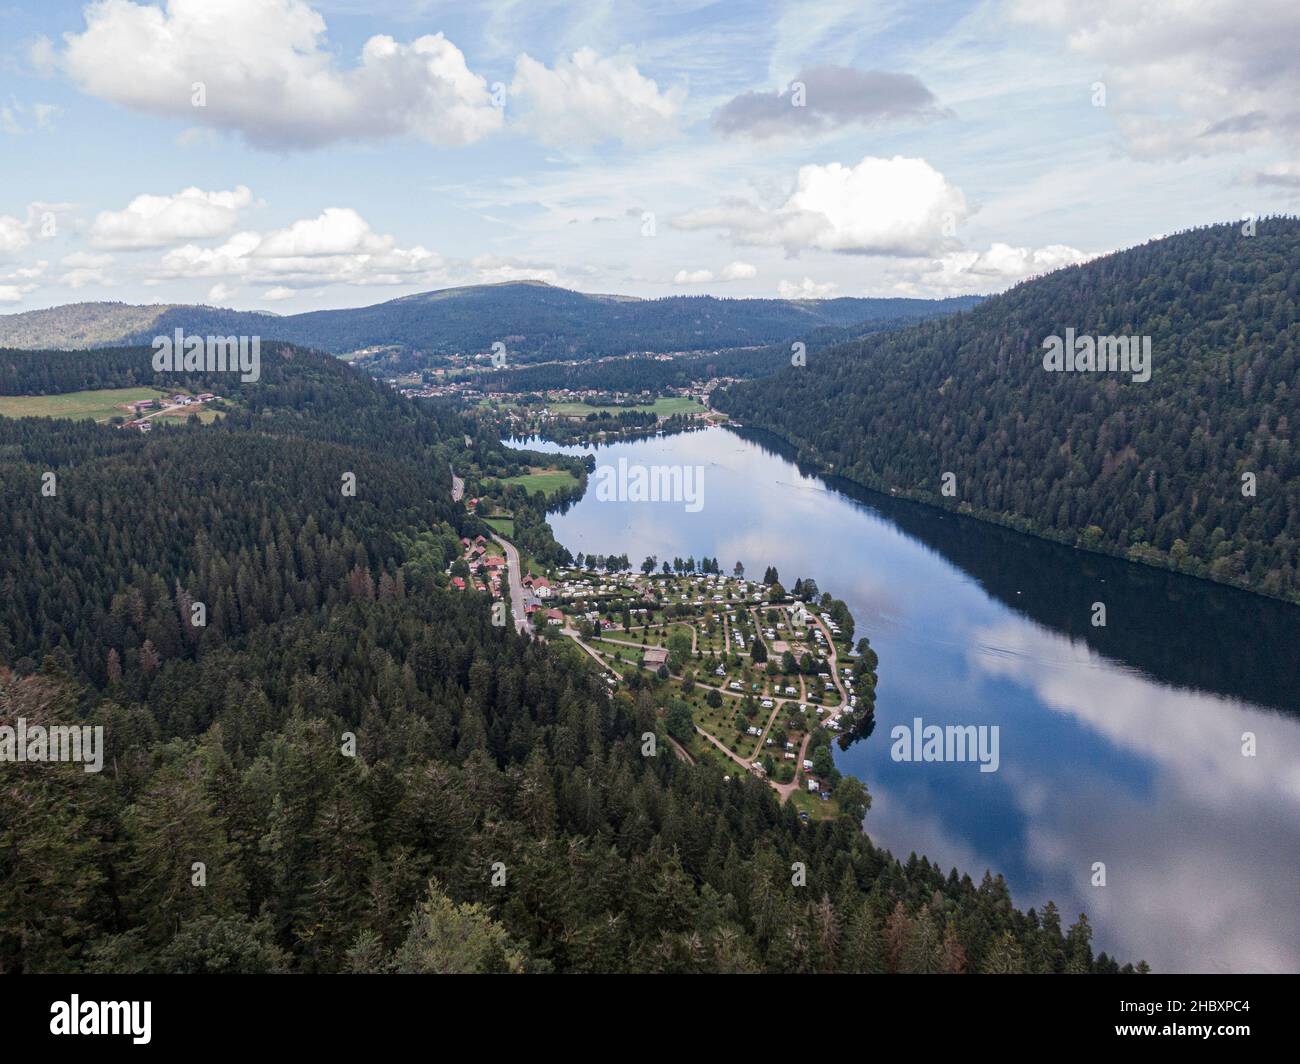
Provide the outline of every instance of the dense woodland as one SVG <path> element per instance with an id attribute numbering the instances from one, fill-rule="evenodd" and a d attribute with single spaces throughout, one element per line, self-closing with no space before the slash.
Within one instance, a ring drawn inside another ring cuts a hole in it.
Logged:
<path id="1" fill-rule="evenodd" d="M 644 734 L 664 727 L 653 691 L 610 693 L 576 647 L 530 640 L 492 622 L 486 596 L 448 591 L 444 568 L 479 522 L 450 500 L 450 468 L 472 479 L 510 469 L 515 459 L 448 411 L 407 401 L 329 357 L 274 345 L 264 350 L 260 383 L 192 379 L 231 397 L 232 412 L 216 424 L 161 427 L 147 436 L 83 422 L 0 419 L 0 722 L 102 724 L 108 749 L 99 775 L 70 764 L 4 764 L 5 815 L 0 825 L 0 972 L 53 972 L 1118 971 L 1115 961 L 1093 954 L 1086 918 L 1065 926 L 1054 907 L 1018 912 L 1000 877 L 947 874 L 915 857 L 901 863 L 873 846 L 853 816 L 807 825 L 763 783 L 643 750 Z M 149 353 L 123 348 L 79 360 L 3 354 L 0 375 L 9 390 L 124 383 Z M 356 495 L 341 492 L 344 473 L 356 474 Z M 55 473 L 56 494 L 41 494 L 45 472 Z M 804 865 L 806 886 L 792 885 L 794 865 Z"/>
<path id="2" fill-rule="evenodd" d="M 966 312 L 829 350 L 801 367 L 715 395 L 715 406 L 793 442 L 801 458 L 867 486 L 957 508 L 1062 542 L 1163 566 L 1300 602 L 1300 457 L 1290 437 L 1300 418 L 1300 219 L 1279 217 L 1260 220 L 1253 236 L 1234 223 L 1190 231 L 1031 280 Z M 1151 336 L 1153 353 L 1152 379 L 1142 384 L 1125 374 L 1045 372 L 1043 340 L 1071 328 L 1082 334 Z M 944 473 L 953 473 L 955 495 L 942 495 Z"/>

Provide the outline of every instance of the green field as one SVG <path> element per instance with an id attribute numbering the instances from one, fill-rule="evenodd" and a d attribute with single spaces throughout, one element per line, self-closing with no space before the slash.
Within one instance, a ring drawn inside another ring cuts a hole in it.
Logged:
<path id="1" fill-rule="evenodd" d="M 482 520 L 500 535 L 507 539 L 511 539 L 514 534 L 514 521 L 512 517 L 486 517 Z M 500 553 L 499 549 L 493 543 L 494 553 Z"/>
<path id="2" fill-rule="evenodd" d="M 560 402 L 547 405 L 547 409 L 558 416 L 575 417 L 585 417 L 589 414 L 605 412 L 615 416 L 620 413 L 629 410 L 641 413 L 652 412 L 661 417 L 666 417 L 675 414 L 696 414 L 705 412 L 705 407 L 695 399 L 687 397 L 658 397 L 652 403 L 626 407 L 622 406 L 596 406 L 583 402 Z"/>
<path id="3" fill-rule="evenodd" d="M 801 789 L 796 789 L 791 796 L 791 800 L 798 811 L 810 813 L 810 819 L 817 820 L 832 819 L 838 815 L 838 806 L 835 800 L 824 801 L 818 796 L 814 796 L 808 793 L 802 777 L 801 778 Z"/>
<path id="4" fill-rule="evenodd" d="M 133 417 L 131 412 L 120 407 L 124 404 L 139 400 L 159 398 L 164 392 L 148 387 L 92 390 L 40 396 L 0 396 L 0 416 L 17 417 L 33 416 L 106 421 L 114 416 Z"/>
<path id="5" fill-rule="evenodd" d="M 544 470 L 501 479 L 500 483 L 507 485 L 522 485 L 531 495 L 539 492 L 548 495 L 576 486 L 579 480 L 567 470 Z"/>

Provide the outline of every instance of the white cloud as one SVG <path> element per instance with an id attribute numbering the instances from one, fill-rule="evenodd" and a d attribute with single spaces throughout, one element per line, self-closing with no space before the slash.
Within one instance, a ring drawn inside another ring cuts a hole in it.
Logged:
<path id="1" fill-rule="evenodd" d="M 17 268 L 7 274 L 0 275 L 0 281 L 33 280 L 42 276 L 45 272 L 49 264 L 47 260 L 39 260 L 30 266 Z"/>
<path id="2" fill-rule="evenodd" d="M 263 293 L 263 298 L 268 300 L 275 301 L 283 300 L 291 297 L 296 294 L 294 290 L 283 286 L 278 286 L 270 289 Z"/>
<path id="3" fill-rule="evenodd" d="M 303 0 L 168 0 L 164 8 L 121 0 L 98 0 L 85 8 L 86 30 L 65 35 L 65 48 L 55 56 L 50 48 L 32 50 L 34 62 L 55 62 L 87 93 L 131 109 L 240 133 L 254 146 L 279 150 L 315 147 L 343 139 L 376 140 L 409 133 L 439 145 L 464 145 L 498 130 L 503 120 L 484 79 L 470 71 L 460 50 L 440 33 L 401 43 L 386 35 L 371 36 L 363 45 L 359 65 L 340 70 L 326 37 L 326 21 Z M 203 106 L 195 106 L 196 83 L 201 84 Z"/>
<path id="4" fill-rule="evenodd" d="M 897 287 L 901 293 L 924 296 L 991 293 L 1001 291 L 1015 283 L 1066 266 L 1085 262 L 1096 256 L 1065 245 L 1050 245 L 1039 248 L 1015 247 L 996 241 L 985 251 L 964 250 L 948 253 L 935 260 L 929 267 L 921 270 L 916 280 L 900 282 Z"/>
<path id="5" fill-rule="evenodd" d="M 115 259 L 111 254 L 97 254 L 78 250 L 65 256 L 59 262 L 67 271 L 57 278 L 58 283 L 77 290 L 90 285 L 110 286 L 114 283 L 104 271 Z"/>
<path id="6" fill-rule="evenodd" d="M 554 263 L 524 260 L 514 257 L 504 257 L 488 254 L 475 257 L 470 264 L 477 273 L 477 281 L 481 283 L 498 283 L 514 281 L 531 280 L 543 281 L 550 284 L 559 283 L 559 273 Z"/>
<path id="7" fill-rule="evenodd" d="M 79 289 L 89 285 L 110 286 L 114 283 L 105 273 L 102 269 L 92 268 L 76 268 L 66 272 L 58 278 L 58 283 L 74 289 Z"/>
<path id="8" fill-rule="evenodd" d="M 256 256 L 282 259 L 384 252 L 392 246 L 393 238 L 376 235 L 357 212 L 349 208 L 328 208 L 315 218 L 296 221 L 289 226 L 266 234 L 255 250 Z"/>
<path id="9" fill-rule="evenodd" d="M 163 278 L 224 278 L 291 289 L 338 283 L 361 285 L 402 285 L 432 282 L 441 278 L 444 264 L 441 256 L 418 245 L 411 248 L 399 248 L 394 237 L 375 233 L 361 216 L 350 208 L 330 207 L 314 218 L 298 220 L 286 227 L 265 233 L 250 231 L 236 233 L 218 247 L 201 247 L 191 242 L 167 252 L 160 261 Z"/>
<path id="10" fill-rule="evenodd" d="M 252 202 L 251 190 L 241 185 L 233 190 L 206 192 L 193 186 L 171 196 L 144 194 L 136 197 L 124 210 L 100 212 L 90 228 L 89 241 L 93 247 L 111 249 L 141 249 L 167 246 L 180 240 L 207 239 L 225 236 L 235 228 L 240 211 Z"/>
<path id="11" fill-rule="evenodd" d="M 751 264 L 739 261 L 733 261 L 723 268 L 721 272 L 721 280 L 728 281 L 752 279 L 757 276 L 758 272 L 757 268 Z"/>
<path id="12" fill-rule="evenodd" d="M 709 283 L 714 279 L 711 270 L 704 269 L 689 271 L 683 269 L 676 272 L 672 284 L 679 285 L 689 285 Z"/>
<path id="13" fill-rule="evenodd" d="M 783 279 L 779 282 L 778 291 L 781 298 L 786 299 L 820 299 L 829 298 L 839 286 L 834 282 L 819 283 L 806 276 L 799 282 L 791 282 Z"/>
<path id="14" fill-rule="evenodd" d="M 675 86 L 661 92 L 655 81 L 642 75 L 627 56 L 601 57 L 591 48 L 582 48 L 550 68 L 526 54 L 519 56 L 510 90 L 511 97 L 523 101 L 522 114 L 513 124 L 545 143 L 559 145 L 590 144 L 616 139 L 629 143 L 644 144 L 669 137 L 675 130 L 674 120 L 686 95 L 683 87 Z"/>
<path id="15" fill-rule="evenodd" d="M 854 166 L 812 164 L 800 167 L 794 192 L 774 211 L 746 201 L 689 211 L 672 219 L 672 224 L 681 229 L 724 228 L 735 243 L 784 246 L 789 252 L 805 249 L 890 255 L 920 255 L 942 250 L 956 226 L 968 215 L 964 194 L 923 159 L 897 156 L 887 159 L 867 156 Z"/>
<path id="16" fill-rule="evenodd" d="M 0 254 L 9 255 L 22 250 L 28 246 L 31 242 L 27 224 L 9 215 L 0 215 Z"/>
<path id="17" fill-rule="evenodd" d="M 6 274 L 0 274 L 0 303 L 17 303 L 39 287 L 36 282 L 44 273 L 49 264 L 46 260 L 40 260 L 29 266 L 17 268 Z"/>
<path id="18" fill-rule="evenodd" d="M 505 265 L 496 267 L 480 270 L 477 279 L 480 283 L 487 284 L 531 280 L 555 284 L 561 282 L 557 270 L 531 267 L 520 267 Z"/>
<path id="19" fill-rule="evenodd" d="M 1070 50 L 1100 64 L 1101 80 L 1106 86 L 1106 102 L 1135 156 L 1153 158 L 1234 151 L 1261 144 L 1293 144 L 1300 127 L 1300 65 L 1295 62 L 1295 43 L 1300 37 L 1300 6 L 1292 0 L 1262 0 L 1246 5 L 1231 0 L 1147 0 L 1139 6 L 1123 0 L 1095 0 L 1079 3 L 1016 0 L 1009 6 L 1013 19 L 1040 26 L 1064 37 Z"/>
<path id="20" fill-rule="evenodd" d="M 220 281 L 211 287 L 208 292 L 206 297 L 208 302 L 217 305 L 229 302 L 236 294 L 238 290 L 230 287 Z"/>

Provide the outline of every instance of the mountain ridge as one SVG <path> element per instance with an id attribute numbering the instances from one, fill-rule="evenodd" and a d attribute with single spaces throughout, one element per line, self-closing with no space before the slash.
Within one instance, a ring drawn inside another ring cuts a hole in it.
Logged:
<path id="1" fill-rule="evenodd" d="M 182 327 L 186 332 L 257 335 L 341 355 L 385 351 L 428 359 L 485 352 L 496 342 L 505 342 L 513 361 L 598 357 L 644 351 L 702 350 L 754 346 L 793 339 L 810 329 L 826 325 L 845 326 L 869 319 L 921 316 L 974 306 L 981 297 L 956 297 L 946 300 L 844 297 L 821 301 L 674 295 L 647 299 L 608 294 L 590 295 L 541 282 L 517 281 L 432 290 L 365 306 L 282 315 L 193 304 L 76 303 L 0 316 L 0 347 L 30 350 L 134 346 Z"/>

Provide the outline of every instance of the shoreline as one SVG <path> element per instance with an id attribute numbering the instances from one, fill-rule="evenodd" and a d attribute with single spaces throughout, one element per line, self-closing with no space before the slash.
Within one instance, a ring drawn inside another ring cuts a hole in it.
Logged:
<path id="1" fill-rule="evenodd" d="M 1217 579 L 1210 575 L 1192 572 L 1164 562 L 1158 558 L 1135 556 L 1123 552 L 1085 545 L 1023 526 L 1011 515 L 1003 515 L 971 507 L 963 508 L 944 505 L 927 493 L 894 490 L 878 485 L 867 483 L 828 467 L 820 461 L 807 455 L 800 447 L 777 432 L 764 426 L 726 422 L 720 427 L 736 429 L 777 441 L 789 454 L 785 456 L 803 470 L 824 480 L 835 490 L 832 481 L 838 480 L 881 497 L 913 503 L 937 511 L 1005 529 L 1042 542 L 1052 543 L 1058 546 L 1170 573 L 1174 575 L 1287 605 L 1300 607 L 1300 597 L 1289 598 L 1237 583 Z"/>

